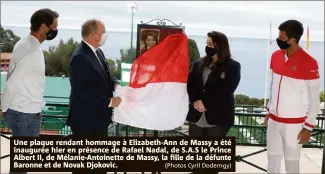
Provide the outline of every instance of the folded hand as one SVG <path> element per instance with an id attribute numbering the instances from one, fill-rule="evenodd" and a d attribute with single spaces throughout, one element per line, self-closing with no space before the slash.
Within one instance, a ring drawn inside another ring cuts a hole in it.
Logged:
<path id="1" fill-rule="evenodd" d="M 112 97 L 111 100 L 111 107 L 114 108 L 119 106 L 121 102 L 121 98 L 119 97 Z"/>
<path id="2" fill-rule="evenodd" d="M 194 107 L 197 111 L 201 112 L 205 112 L 206 110 L 204 105 L 203 104 L 202 100 L 199 100 L 194 103 Z"/>

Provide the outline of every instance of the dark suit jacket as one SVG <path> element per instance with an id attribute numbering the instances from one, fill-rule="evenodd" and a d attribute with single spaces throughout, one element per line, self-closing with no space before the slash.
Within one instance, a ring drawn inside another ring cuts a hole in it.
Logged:
<path id="1" fill-rule="evenodd" d="M 81 43 L 72 54 L 69 60 L 69 67 L 71 91 L 70 98 L 70 107 L 67 124 L 68 125 L 75 130 L 86 130 L 91 132 L 104 129 L 112 122 L 112 108 L 108 107 L 112 97 L 113 97 L 114 86 L 119 82 L 114 78 L 112 78 L 109 72 L 105 72 L 101 66 L 96 56 L 89 46 L 83 41 Z M 100 50 L 100 58 L 105 59 L 103 52 Z M 107 67 L 109 65 L 104 61 Z"/>
<path id="2" fill-rule="evenodd" d="M 200 61 L 195 62 L 189 75 L 187 86 L 187 88 L 190 100 L 190 106 L 189 111 L 187 116 L 187 120 L 194 123 L 198 121 L 202 114 L 194 109 L 193 103 L 198 100 L 202 100 L 204 105 L 207 110 L 206 115 L 206 120 L 209 124 L 214 125 L 219 125 L 232 126 L 234 123 L 234 107 L 234 93 L 239 83 L 241 76 L 240 70 L 241 68 L 240 63 L 232 59 L 229 60 L 223 63 L 222 66 L 218 66 L 215 70 L 211 72 L 207 80 L 205 85 L 203 85 L 203 77 L 202 79 L 203 70 L 200 66 L 202 59 L 198 60 Z"/>

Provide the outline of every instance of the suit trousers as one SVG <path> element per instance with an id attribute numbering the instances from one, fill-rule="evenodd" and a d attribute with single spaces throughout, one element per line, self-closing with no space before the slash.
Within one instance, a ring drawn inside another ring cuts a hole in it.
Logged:
<path id="1" fill-rule="evenodd" d="M 218 136 L 223 137 L 221 136 L 226 136 L 231 127 L 232 126 L 225 126 L 217 125 L 213 127 L 200 127 L 192 123 L 189 123 L 189 136 L 192 137 L 199 137 L 214 136 Z M 193 174 L 217 174 L 220 172 L 208 171 L 202 170 L 198 170 L 192 173 Z"/>
<path id="2" fill-rule="evenodd" d="M 100 129 L 89 131 L 87 131 L 87 128 L 82 129 L 77 129 L 73 127 L 71 127 L 72 133 L 72 137 L 76 137 L 81 138 L 85 137 L 90 138 L 94 137 L 95 138 L 103 138 L 108 137 L 108 126 Z M 81 171 L 72 172 L 72 174 L 105 174 L 108 172 L 90 170 L 90 168 L 87 172 L 87 170 L 80 172 Z"/>

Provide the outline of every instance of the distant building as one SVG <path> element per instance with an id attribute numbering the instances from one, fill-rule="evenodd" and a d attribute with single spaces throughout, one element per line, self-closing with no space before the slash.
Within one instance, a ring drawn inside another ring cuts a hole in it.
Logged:
<path id="1" fill-rule="evenodd" d="M 11 56 L 12 58 L 12 53 L 0 53 L 1 63 L 1 71 L 8 71 L 8 67 L 10 62 Z"/>

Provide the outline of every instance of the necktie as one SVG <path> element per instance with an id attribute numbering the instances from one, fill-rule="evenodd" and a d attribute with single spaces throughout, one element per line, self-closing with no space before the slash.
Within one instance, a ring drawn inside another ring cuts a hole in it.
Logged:
<path id="1" fill-rule="evenodd" d="M 108 72 L 108 68 L 106 63 L 104 59 L 101 55 L 99 51 L 100 50 L 96 50 L 96 53 L 102 67 L 106 73 Z"/>

